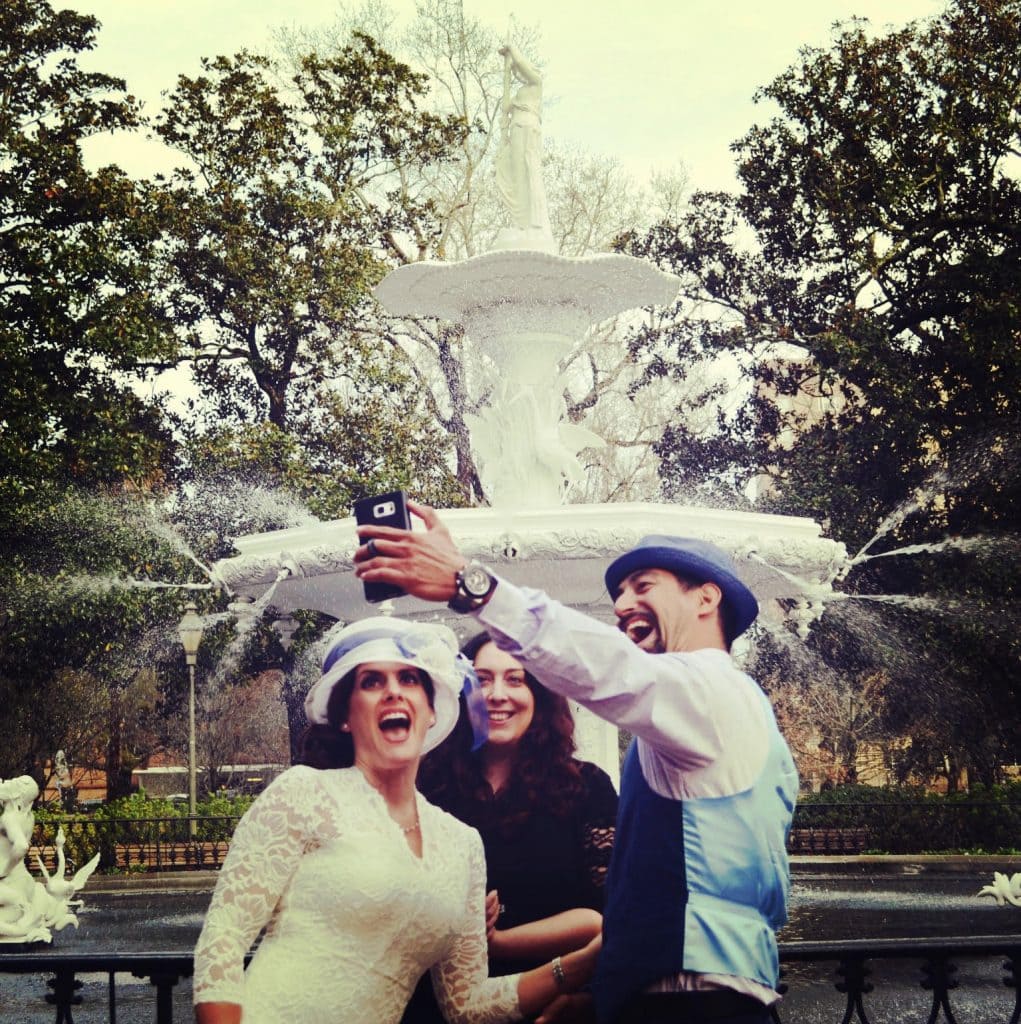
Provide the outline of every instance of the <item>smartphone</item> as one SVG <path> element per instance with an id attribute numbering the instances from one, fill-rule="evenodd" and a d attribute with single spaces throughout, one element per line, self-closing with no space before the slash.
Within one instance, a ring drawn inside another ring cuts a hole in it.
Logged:
<path id="1" fill-rule="evenodd" d="M 396 491 L 380 495 L 360 499 L 354 502 L 354 514 L 358 525 L 381 525 L 410 530 L 412 522 L 408 511 L 405 491 Z M 406 592 L 397 585 L 383 582 L 363 581 L 365 600 L 375 603 L 401 596 Z"/>

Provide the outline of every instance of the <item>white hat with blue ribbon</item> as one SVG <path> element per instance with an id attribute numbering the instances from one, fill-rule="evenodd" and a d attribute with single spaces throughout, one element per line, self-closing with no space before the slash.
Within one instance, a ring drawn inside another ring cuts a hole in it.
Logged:
<path id="1" fill-rule="evenodd" d="M 328 724 L 327 709 L 333 689 L 347 674 L 360 665 L 372 662 L 397 662 L 413 666 L 428 674 L 434 686 L 433 707 L 436 721 L 427 732 L 423 747 L 423 754 L 433 749 L 447 737 L 456 724 L 459 711 L 459 696 L 464 692 L 478 746 L 486 737 L 479 738 L 479 728 L 485 732 L 487 724 L 484 712 L 484 699 L 471 663 L 459 653 L 457 640 L 452 630 L 442 624 L 414 622 L 398 618 L 378 616 L 333 629 L 326 637 L 327 648 L 322 667 L 322 674 L 305 697 L 306 717 L 311 724 Z M 483 713 L 480 718 L 476 713 L 481 702 Z"/>

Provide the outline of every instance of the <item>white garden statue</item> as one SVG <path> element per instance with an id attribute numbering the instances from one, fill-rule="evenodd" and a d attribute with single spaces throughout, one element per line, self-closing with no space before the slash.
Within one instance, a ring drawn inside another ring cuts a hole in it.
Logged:
<path id="1" fill-rule="evenodd" d="M 1021 871 L 1008 877 L 1004 872 L 994 872 L 993 883 L 984 886 L 978 891 L 978 896 L 990 896 L 994 898 L 998 905 L 1002 906 L 1006 904 L 1021 907 Z"/>
<path id="2" fill-rule="evenodd" d="M 39 793 L 38 785 L 29 775 L 0 781 L 0 944 L 52 942 L 52 932 L 79 923 L 71 907 L 81 907 L 81 901 L 73 899 L 99 864 L 99 853 L 69 879 L 65 878 L 64 834 L 62 828 L 57 831 L 57 869 L 51 876 L 37 855 L 37 859 L 44 881 L 35 880 L 25 864 L 34 823 L 33 803 Z"/>

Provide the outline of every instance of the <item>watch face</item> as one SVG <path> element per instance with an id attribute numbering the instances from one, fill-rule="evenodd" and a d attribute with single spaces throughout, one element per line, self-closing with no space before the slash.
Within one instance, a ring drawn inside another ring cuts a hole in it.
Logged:
<path id="1" fill-rule="evenodd" d="M 488 593 L 492 580 L 491 576 L 483 566 L 470 564 L 463 569 L 462 577 L 464 590 L 473 597 L 483 597 Z"/>

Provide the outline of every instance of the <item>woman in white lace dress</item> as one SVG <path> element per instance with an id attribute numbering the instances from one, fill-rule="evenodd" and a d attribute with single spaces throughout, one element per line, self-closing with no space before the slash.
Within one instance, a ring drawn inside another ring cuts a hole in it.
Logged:
<path id="1" fill-rule="evenodd" d="M 484 855 L 478 833 L 427 802 L 414 788 L 420 757 L 449 734 L 458 716 L 458 695 L 471 672 L 447 627 L 374 617 L 340 630 L 331 638 L 321 677 L 306 697 L 308 763 L 286 770 L 258 798 L 237 827 L 195 953 L 194 999 L 198 1024 L 272 1024 L 353 1021 L 397 1022 L 421 972 L 431 970 L 441 1010 L 453 1024 L 493 1024 L 535 1015 L 562 993 L 575 990 L 589 979 L 599 942 L 523 974 L 489 979 L 487 965 Z M 262 930 L 266 930 L 247 970 L 243 959 Z"/>

